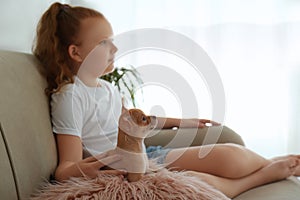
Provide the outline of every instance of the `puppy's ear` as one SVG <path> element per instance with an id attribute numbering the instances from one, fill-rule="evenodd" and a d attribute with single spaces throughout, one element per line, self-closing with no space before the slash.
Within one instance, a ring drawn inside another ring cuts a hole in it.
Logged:
<path id="1" fill-rule="evenodd" d="M 123 106 L 122 107 L 122 114 L 126 113 L 127 111 L 128 113 L 128 109 Z"/>
<path id="2" fill-rule="evenodd" d="M 122 101 L 122 114 L 128 111 L 129 110 L 125 107 L 126 101 L 126 100 L 123 96 Z"/>
<path id="3" fill-rule="evenodd" d="M 131 118 L 129 114 L 130 113 L 125 113 L 123 114 L 122 114 L 120 119 L 119 122 L 119 128 L 123 131 L 128 134 L 129 132 L 130 134 L 131 128 Z"/>

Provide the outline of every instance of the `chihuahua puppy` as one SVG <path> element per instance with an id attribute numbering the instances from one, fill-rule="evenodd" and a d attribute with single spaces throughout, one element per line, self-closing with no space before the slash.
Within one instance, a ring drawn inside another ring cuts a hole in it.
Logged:
<path id="1" fill-rule="evenodd" d="M 146 172 L 149 166 L 149 162 L 145 149 L 144 140 L 150 131 L 155 128 L 157 124 L 157 120 L 155 116 L 146 116 L 141 110 L 137 109 L 132 109 L 128 110 L 123 107 L 121 115 L 119 119 L 119 125 L 117 145 L 116 149 L 112 150 L 109 154 L 113 154 L 117 153 L 123 157 L 123 159 L 114 163 L 110 164 L 109 167 L 114 169 L 125 170 L 127 171 L 127 178 L 129 182 L 139 181 Z"/>

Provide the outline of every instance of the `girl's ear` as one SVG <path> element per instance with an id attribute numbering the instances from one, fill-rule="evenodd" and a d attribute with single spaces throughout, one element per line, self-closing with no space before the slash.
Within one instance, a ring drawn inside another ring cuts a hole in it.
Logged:
<path id="1" fill-rule="evenodd" d="M 77 62 L 81 62 L 83 61 L 81 57 L 77 46 L 72 44 L 68 47 L 68 52 L 70 57 L 75 61 Z"/>

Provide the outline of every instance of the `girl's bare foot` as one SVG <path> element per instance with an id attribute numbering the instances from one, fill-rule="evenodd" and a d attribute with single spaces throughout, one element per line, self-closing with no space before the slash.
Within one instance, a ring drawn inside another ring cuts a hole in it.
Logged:
<path id="1" fill-rule="evenodd" d="M 300 155 L 296 155 L 296 156 L 298 160 L 298 167 L 296 168 L 294 176 L 300 176 Z"/>
<path id="2" fill-rule="evenodd" d="M 300 176 L 300 167 L 299 165 L 295 171 L 294 176 Z"/>
<path id="3" fill-rule="evenodd" d="M 293 157 L 289 158 L 288 158 L 280 160 L 274 161 L 262 169 L 261 170 L 262 173 L 266 179 L 267 182 L 272 182 L 284 179 L 295 174 L 296 169 L 298 168 L 299 164 L 297 159 Z"/>
<path id="4" fill-rule="evenodd" d="M 275 157 L 269 160 L 272 162 L 274 162 L 282 160 L 290 159 L 295 160 L 295 163 L 294 164 L 298 166 L 295 167 L 295 171 L 294 176 L 300 176 L 300 155 L 296 155 L 290 154 L 292 155 L 288 155 Z"/>
<path id="5" fill-rule="evenodd" d="M 289 155 L 279 156 L 275 157 L 269 160 L 273 161 L 284 160 L 288 158 L 295 158 L 300 159 L 300 155 L 290 154 Z"/>

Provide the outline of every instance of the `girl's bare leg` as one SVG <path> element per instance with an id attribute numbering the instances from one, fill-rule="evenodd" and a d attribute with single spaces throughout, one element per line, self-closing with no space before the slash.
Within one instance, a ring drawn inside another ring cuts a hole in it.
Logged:
<path id="1" fill-rule="evenodd" d="M 270 164 L 273 161 L 268 160 L 249 150 L 242 146 L 231 144 L 216 144 L 214 145 L 210 145 L 185 148 L 173 149 L 167 154 L 165 162 L 166 162 L 167 168 L 178 170 L 189 170 L 196 171 L 213 175 L 220 177 L 233 179 L 234 178 L 240 178 L 248 175 Z M 202 159 L 200 154 L 204 152 L 209 152 Z"/>
<path id="2" fill-rule="evenodd" d="M 280 180 L 284 179 L 290 176 L 294 173 L 295 169 L 294 161 L 293 157 L 288 159 L 275 161 L 266 166 L 259 170 L 249 175 L 242 178 L 236 179 L 232 179 L 224 178 L 208 174 L 192 171 L 187 172 L 193 176 L 197 176 L 214 187 L 222 192 L 231 199 L 242 193 L 250 189 L 261 185 Z"/>
<path id="3" fill-rule="evenodd" d="M 171 169 L 182 170 L 189 170 L 207 173 L 220 177 L 233 179 L 238 178 L 244 177 L 276 161 L 290 159 L 294 161 L 293 166 L 297 166 L 300 161 L 300 155 L 292 155 L 277 157 L 273 159 L 268 160 L 248 149 L 242 146 L 233 144 L 216 144 L 214 145 L 210 145 L 176 149 L 172 150 L 167 154 L 165 162 L 166 162 L 167 168 Z M 300 175 L 300 167 L 296 167 L 295 176 Z M 201 157 L 203 152 L 206 152 L 205 156 Z"/>

